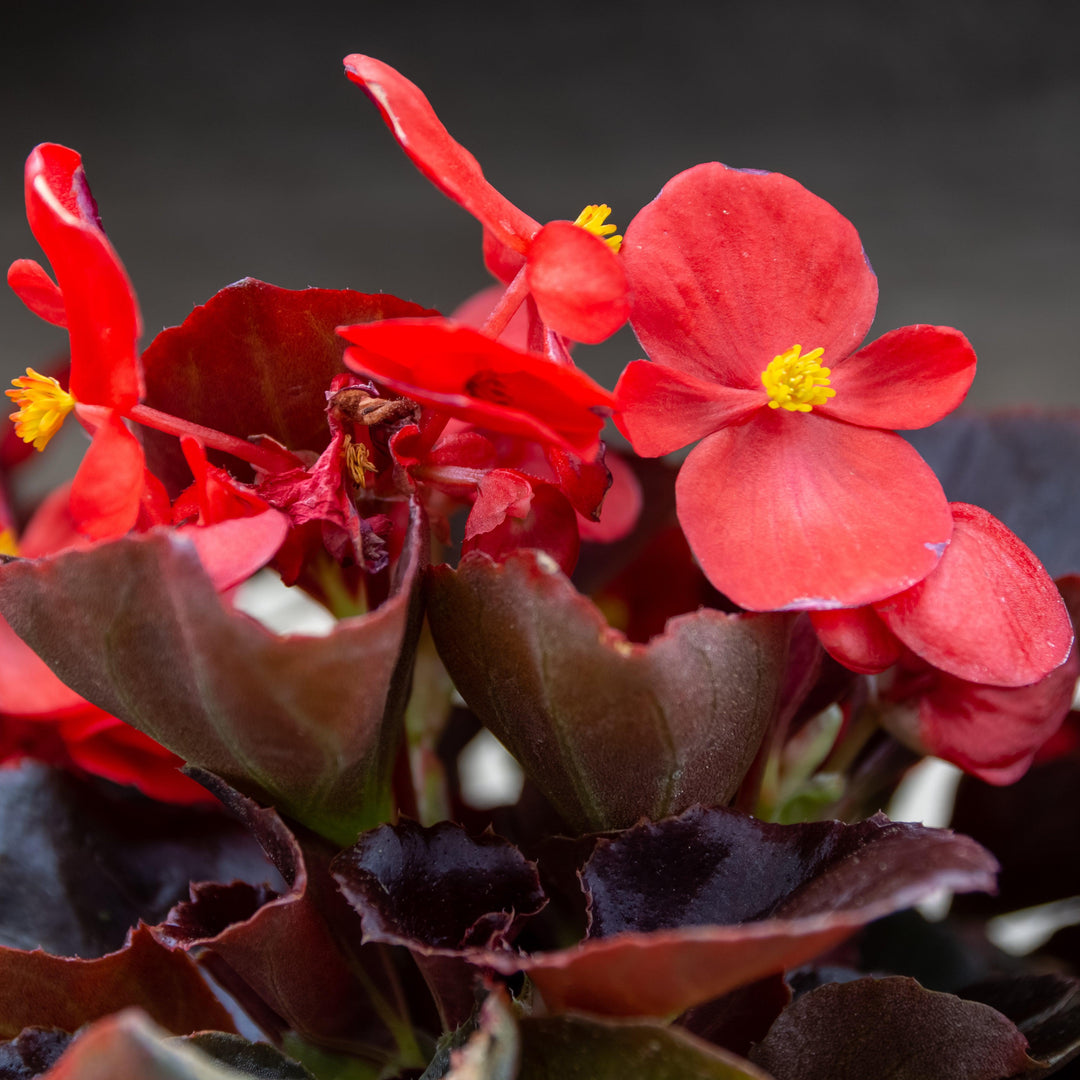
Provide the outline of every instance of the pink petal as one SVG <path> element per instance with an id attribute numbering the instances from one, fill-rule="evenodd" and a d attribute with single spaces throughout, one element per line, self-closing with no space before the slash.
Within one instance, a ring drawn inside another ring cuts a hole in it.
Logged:
<path id="1" fill-rule="evenodd" d="M 3 716 L 52 718 L 86 706 L 84 700 L 60 681 L 37 654 L 17 636 L 6 621 L 0 616 L 0 712 Z"/>
<path id="2" fill-rule="evenodd" d="M 821 645 L 836 660 L 851 670 L 866 674 L 878 674 L 897 662 L 903 650 L 901 643 L 888 629 L 871 606 L 857 608 L 810 612 L 809 616 Z"/>
<path id="3" fill-rule="evenodd" d="M 683 447 L 744 418 L 768 402 L 764 389 L 742 389 L 699 378 L 663 364 L 641 360 L 630 363 L 622 374 L 615 388 L 617 426 L 639 455 L 646 457 L 661 456 Z"/>
<path id="4" fill-rule="evenodd" d="M 1059 592 L 1038 559 L 1012 532 L 984 509 L 955 502 L 950 505 L 955 524 L 952 542 L 938 566 L 927 578 L 904 592 L 874 606 L 888 627 L 912 651 L 937 668 L 971 682 L 1008 688 L 1035 683 L 1064 662 L 1073 642 L 1073 627 Z"/>
<path id="5" fill-rule="evenodd" d="M 855 228 L 831 206 L 784 175 L 745 172 L 710 162 L 676 175 L 628 226 L 621 251 L 633 294 L 631 322 L 649 357 L 685 373 L 739 387 L 759 389 L 761 374 L 772 359 L 799 343 L 805 351 L 823 347 L 826 361 L 837 362 L 860 345 L 872 322 L 877 300 L 877 281 L 865 258 Z"/>
<path id="6" fill-rule="evenodd" d="M 917 429 L 933 424 L 955 409 L 965 398 L 975 374 L 976 356 L 966 337 L 954 328 L 923 325 L 913 325 L 888 332 L 856 353 L 837 362 L 831 369 L 831 385 L 837 394 L 819 407 L 822 414 L 863 426 L 890 429 Z M 820 362 L 825 366 L 830 366 L 827 353 Z"/>
<path id="7" fill-rule="evenodd" d="M 455 141 L 439 120 L 426 97 L 420 89 L 387 64 L 370 57 L 354 54 L 344 58 L 347 77 L 359 85 L 376 105 L 401 147 L 423 174 L 445 194 L 467 210 L 504 244 L 522 253 L 540 225 L 511 203 L 486 181 L 480 166 L 471 153 Z"/>
<path id="8" fill-rule="evenodd" d="M 269 562 L 283 543 L 289 528 L 289 518 L 278 510 L 269 509 L 253 516 L 232 518 L 207 526 L 189 525 L 173 530 L 174 535 L 190 541 L 194 546 L 205 571 L 218 591 L 222 592 L 245 580 Z"/>
<path id="9" fill-rule="evenodd" d="M 526 280 L 543 322 L 556 332 L 574 341 L 595 345 L 611 336 L 626 322 L 630 311 L 627 278 L 619 256 L 607 246 L 601 238 L 567 221 L 554 221 L 544 226 L 534 238 L 528 250 L 526 266 Z"/>
<path id="10" fill-rule="evenodd" d="M 56 284 L 39 263 L 30 259 L 21 259 L 13 262 L 8 271 L 7 278 L 8 284 L 30 310 L 44 320 L 61 327 L 67 327 L 67 317 L 62 293 Z"/>
<path id="11" fill-rule="evenodd" d="M 127 428 L 116 412 L 109 411 L 96 430 L 90 447 L 83 459 L 72 483 L 70 505 L 72 520 L 83 535 L 94 541 L 114 539 L 124 535 L 136 524 L 142 495 L 145 461 L 140 443 Z M 92 410 L 78 406 L 80 416 L 85 416 Z"/>
<path id="12" fill-rule="evenodd" d="M 78 153 L 56 144 L 41 144 L 31 154 L 26 164 L 25 179 L 27 214 L 32 231 L 50 261 L 65 305 L 71 352 L 70 391 L 79 402 L 125 409 L 139 401 L 141 385 L 137 346 L 142 327 L 134 292 L 123 266 L 101 228 Z"/>
<path id="13" fill-rule="evenodd" d="M 676 485 L 678 517 L 694 553 L 712 584 L 738 604 L 751 610 L 820 609 L 858 606 L 889 596 L 926 576 L 938 560 L 953 528 L 948 505 L 935 475 L 906 441 L 896 434 L 851 426 L 809 414 L 760 409 L 747 423 L 725 428 L 698 444 L 682 467 Z"/>

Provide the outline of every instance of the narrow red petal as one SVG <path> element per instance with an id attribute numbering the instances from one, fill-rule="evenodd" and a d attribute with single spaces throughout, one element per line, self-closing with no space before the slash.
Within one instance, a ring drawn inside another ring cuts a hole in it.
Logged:
<path id="1" fill-rule="evenodd" d="M 902 645 L 870 606 L 851 609 L 839 609 L 828 611 L 810 612 L 809 616 L 820 643 L 832 657 L 851 670 L 866 674 L 880 673 L 895 663 L 902 653 Z"/>
<path id="2" fill-rule="evenodd" d="M 67 327 L 67 317 L 62 293 L 56 284 L 39 263 L 30 259 L 21 259 L 13 262 L 8 271 L 7 278 L 8 284 L 30 310 L 44 320 L 61 327 Z"/>
<path id="3" fill-rule="evenodd" d="M 64 302 L 71 349 L 71 392 L 79 402 L 124 409 L 139 401 L 141 386 L 137 345 L 142 326 L 133 288 L 118 257 L 101 228 L 78 153 L 56 144 L 41 144 L 31 154 L 26 165 L 25 179 L 27 214 L 32 231 L 50 261 Z"/>
<path id="4" fill-rule="evenodd" d="M 859 606 L 893 594 L 921 579 L 934 567 L 951 534 L 952 517 L 937 478 L 910 445 L 896 434 L 851 426 L 814 415 L 761 409 L 745 423 L 723 429 L 696 446 L 683 465 L 676 483 L 678 516 L 695 555 L 713 585 L 740 605 L 751 610 L 818 609 Z"/>
<path id="5" fill-rule="evenodd" d="M 353 344 L 344 352 L 345 365 L 416 401 L 488 429 L 564 446 L 585 457 L 594 457 L 603 420 L 600 413 L 615 404 L 612 395 L 576 368 L 553 364 L 545 358 L 513 349 L 472 329 L 441 319 L 398 319 L 338 328 L 338 332 Z"/>
<path id="6" fill-rule="evenodd" d="M 526 266 L 526 280 L 542 319 L 552 330 L 572 340 L 588 344 L 596 344 L 611 336 L 626 322 L 630 311 L 627 278 L 619 256 L 599 237 L 567 221 L 554 221 L 544 226 L 532 241 L 528 251 Z"/>
<path id="7" fill-rule="evenodd" d="M 1015 535 L 985 509 L 956 502 L 951 507 L 955 525 L 951 544 L 935 570 L 912 588 L 875 605 L 884 622 L 905 645 L 930 664 L 963 680 L 996 686 L 1015 687 L 1033 684 L 1066 661 L 1073 641 L 1073 627 L 1058 590 L 1037 558 Z"/>
<path id="8" fill-rule="evenodd" d="M 419 88 L 390 66 L 370 57 L 354 54 L 344 58 L 347 77 L 362 88 L 376 105 L 401 147 L 423 174 L 438 188 L 479 220 L 483 226 L 504 244 L 522 253 L 540 225 L 515 206 L 489 184 L 474 156 L 454 139 L 439 120 L 426 97 Z"/>
<path id="9" fill-rule="evenodd" d="M 639 360 L 631 362 L 623 372 L 615 388 L 616 409 L 615 423 L 639 455 L 646 457 L 660 456 L 681 448 L 742 419 L 765 404 L 767 400 L 764 390 L 741 389 L 698 378 L 660 363 Z"/>
<path id="10" fill-rule="evenodd" d="M 975 374 L 976 356 L 970 343 L 962 333 L 950 327 L 915 325 L 892 330 L 831 368 L 831 385 L 837 394 L 819 407 L 822 413 L 861 426 L 907 430 L 929 426 L 950 413 L 964 400 Z M 830 366 L 827 353 L 820 363 Z"/>
<path id="11" fill-rule="evenodd" d="M 72 483 L 70 504 L 72 519 L 81 533 L 92 540 L 107 540 L 123 536 L 135 525 L 143 492 L 145 461 L 141 446 L 116 413 L 111 411 L 98 428 Z"/>
<path id="12" fill-rule="evenodd" d="M 877 284 L 854 227 L 830 205 L 784 175 L 738 171 L 714 162 L 694 167 L 674 177 L 628 226 L 621 250 L 633 294 L 631 322 L 649 357 L 686 373 L 740 387 L 760 388 L 760 375 L 772 359 L 799 343 L 805 351 L 823 347 L 827 364 L 851 353 L 867 334 L 877 303 Z"/>

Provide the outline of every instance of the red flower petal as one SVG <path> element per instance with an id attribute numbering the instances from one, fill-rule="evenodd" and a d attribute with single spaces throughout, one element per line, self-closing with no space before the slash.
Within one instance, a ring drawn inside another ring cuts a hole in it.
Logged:
<path id="1" fill-rule="evenodd" d="M 134 525 L 137 520 L 143 488 L 145 462 L 141 445 L 116 413 L 110 410 L 100 423 L 72 483 L 70 505 L 72 519 L 80 532 L 92 540 L 109 540 L 125 535 Z M 97 410 L 93 407 L 77 406 L 80 416 L 86 417 Z"/>
<path id="2" fill-rule="evenodd" d="M 823 347 L 826 365 L 848 355 L 863 340 L 873 318 L 877 299 L 877 280 L 867 263 L 855 227 L 827 203 L 784 175 L 744 172 L 711 162 L 676 175 L 627 227 L 622 253 L 633 295 L 632 324 L 649 357 L 688 374 L 746 388 L 761 388 L 760 376 L 770 361 L 798 343 L 807 351 Z"/>
<path id="3" fill-rule="evenodd" d="M 176 535 L 184 537 L 192 542 L 204 569 L 218 591 L 224 591 L 245 580 L 271 560 L 281 546 L 289 530 L 289 518 L 278 510 L 268 509 L 253 516 L 233 518 L 205 526 L 189 525 L 173 530 Z"/>
<path id="4" fill-rule="evenodd" d="M 79 402 L 125 409 L 139 400 L 141 387 L 136 344 L 142 329 L 135 296 L 123 266 L 101 228 L 78 153 L 56 144 L 41 144 L 31 154 L 26 164 L 25 179 L 27 214 L 31 229 L 52 265 L 64 303 L 71 348 L 71 392 Z"/>
<path id="5" fill-rule="evenodd" d="M 934 566 L 951 533 L 952 521 L 947 503 L 934 474 L 907 442 L 893 433 L 855 427 L 808 414 L 761 410 L 744 424 L 722 429 L 699 444 L 683 464 L 676 485 L 678 517 L 693 551 L 713 585 L 740 605 L 751 610 L 818 609 L 862 605 L 887 596 L 922 579 Z"/>
<path id="6" fill-rule="evenodd" d="M 8 284 L 30 310 L 41 318 L 55 325 L 67 327 L 67 317 L 62 293 L 59 288 L 43 268 L 36 261 L 28 259 L 20 259 L 11 264 L 7 274 Z"/>
<path id="7" fill-rule="evenodd" d="M 576 368 L 557 365 L 539 356 L 517 351 L 466 327 L 440 319 L 398 319 L 338 328 L 338 332 L 353 344 L 344 352 L 345 365 L 416 401 L 488 429 L 564 446 L 588 458 L 595 453 L 603 420 L 597 411 L 613 406 L 612 395 Z"/>
<path id="8" fill-rule="evenodd" d="M 0 616 L 0 714 L 6 716 L 29 717 L 51 717 L 83 707 L 84 700 L 60 681 L 37 654 L 19 638 L 4 619 Z"/>
<path id="9" fill-rule="evenodd" d="M 527 255 L 526 280 L 542 320 L 554 331 L 578 342 L 596 344 L 611 336 L 626 322 L 630 309 L 626 274 L 619 257 L 601 238 L 567 221 L 554 221 L 544 226 L 532 241 Z"/>
<path id="10" fill-rule="evenodd" d="M 423 174 L 445 194 L 462 206 L 503 243 L 520 252 L 525 251 L 529 241 L 539 228 L 539 224 L 516 207 L 487 182 L 479 164 L 470 152 L 454 140 L 439 120 L 426 97 L 420 89 L 387 64 L 370 57 L 354 54 L 344 58 L 347 77 L 359 85 L 376 105 L 401 147 Z"/>
<path id="11" fill-rule="evenodd" d="M 811 612 L 809 616 L 820 643 L 831 656 L 850 670 L 867 674 L 880 673 L 897 662 L 903 650 L 902 645 L 870 606 L 851 609 Z"/>
<path id="12" fill-rule="evenodd" d="M 1002 785 L 1013 783 L 1026 772 L 1040 746 L 1055 733 L 1068 713 L 1080 665 L 1074 649 L 1069 661 L 1032 686 L 1009 688 L 982 686 L 941 673 L 919 700 L 919 737 L 926 751 L 951 762 L 988 783 Z"/>
<path id="13" fill-rule="evenodd" d="M 904 592 L 874 605 L 888 627 L 910 649 L 933 666 L 969 682 L 1015 688 L 1035 683 L 1066 660 L 1073 640 L 1073 628 L 1060 594 L 1040 562 L 1012 532 L 983 508 L 955 502 L 950 506 L 955 524 L 952 542 L 940 563 L 927 578 Z"/>
<path id="14" fill-rule="evenodd" d="M 700 379 L 663 364 L 640 360 L 629 363 L 615 387 L 616 411 L 615 423 L 639 455 L 647 457 L 659 456 L 677 450 L 741 419 L 764 405 L 767 399 L 764 389 L 742 389 Z"/>
<path id="15" fill-rule="evenodd" d="M 923 325 L 914 325 L 890 331 L 846 359 L 838 360 L 831 369 L 831 385 L 837 394 L 818 407 L 823 414 L 862 426 L 889 429 L 918 429 L 937 422 L 961 404 L 969 389 L 976 370 L 976 356 L 966 337 L 954 328 Z M 829 367 L 830 359 L 827 353 L 820 362 Z"/>

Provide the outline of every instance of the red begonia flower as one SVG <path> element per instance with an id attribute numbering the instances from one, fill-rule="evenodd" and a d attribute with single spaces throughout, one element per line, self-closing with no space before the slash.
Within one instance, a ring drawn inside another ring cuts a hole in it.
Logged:
<path id="1" fill-rule="evenodd" d="M 102 229 L 95 202 L 85 178 L 79 153 L 57 144 L 41 144 L 29 155 L 25 172 L 26 209 L 31 230 L 49 260 L 56 277 L 55 285 L 41 266 L 31 260 L 17 260 L 9 270 L 8 281 L 32 311 L 51 322 L 68 327 L 71 358 L 70 392 L 78 402 L 124 409 L 137 403 L 141 388 L 137 343 L 142 328 L 134 292 L 121 262 Z"/>
<path id="2" fill-rule="evenodd" d="M 486 179 L 475 157 L 450 136 L 421 90 L 393 68 L 371 57 L 355 54 L 345 58 L 346 75 L 369 95 L 404 151 L 425 176 L 443 192 L 477 218 L 487 234 L 505 248 L 523 257 L 528 288 L 537 304 L 542 320 L 558 333 L 577 341 L 594 344 L 610 336 L 627 320 L 628 306 L 626 275 L 615 252 L 602 238 L 611 226 L 587 226 L 560 220 L 543 226 L 506 199 Z"/>
<path id="3" fill-rule="evenodd" d="M 810 613 L 821 642 L 834 658 L 854 670 L 867 673 L 882 671 L 896 661 L 904 648 L 957 679 L 986 686 L 1017 687 L 1035 684 L 1066 661 L 1073 641 L 1073 627 L 1061 595 L 1037 558 L 1014 534 L 988 512 L 970 504 L 952 503 L 953 539 L 939 563 L 924 580 L 909 589 L 864 609 Z"/>
<path id="4" fill-rule="evenodd" d="M 557 365 L 543 357 L 513 349 L 470 328 L 442 319 L 391 319 L 337 329 L 350 344 L 343 357 L 347 366 L 392 390 L 434 409 L 492 431 L 516 435 L 565 448 L 591 460 L 597 452 L 604 413 L 615 404 L 610 393 L 576 368 Z"/>
<path id="5" fill-rule="evenodd" d="M 640 454 L 656 457 L 702 439 L 681 468 L 677 484 L 678 516 L 694 551 L 713 584 L 738 604 L 754 610 L 841 608 L 869 603 L 911 587 L 934 567 L 951 535 L 951 517 L 939 482 L 921 458 L 893 429 L 923 427 L 944 416 L 964 398 L 974 373 L 975 356 L 964 336 L 949 328 L 913 326 L 893 331 L 858 351 L 876 310 L 877 286 L 854 227 L 828 204 L 783 175 L 738 171 L 712 162 L 676 176 L 629 226 L 622 252 L 635 299 L 630 321 L 651 360 L 630 363 L 616 389 L 618 424 Z"/>

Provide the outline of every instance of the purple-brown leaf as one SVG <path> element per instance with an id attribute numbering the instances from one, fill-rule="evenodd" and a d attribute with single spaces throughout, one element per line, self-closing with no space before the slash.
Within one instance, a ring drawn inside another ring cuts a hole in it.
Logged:
<path id="1" fill-rule="evenodd" d="M 439 653 L 466 702 L 515 757 L 568 823 L 583 832 L 627 827 L 643 816 L 656 819 L 698 803 L 725 803 L 735 792 L 776 709 L 792 619 L 783 615 L 731 615 L 705 609 L 670 620 L 665 633 L 645 646 L 632 644 L 540 553 L 522 550 L 499 565 L 479 552 L 465 557 L 456 571 L 444 566 L 432 568 L 428 580 L 429 619 Z"/>

